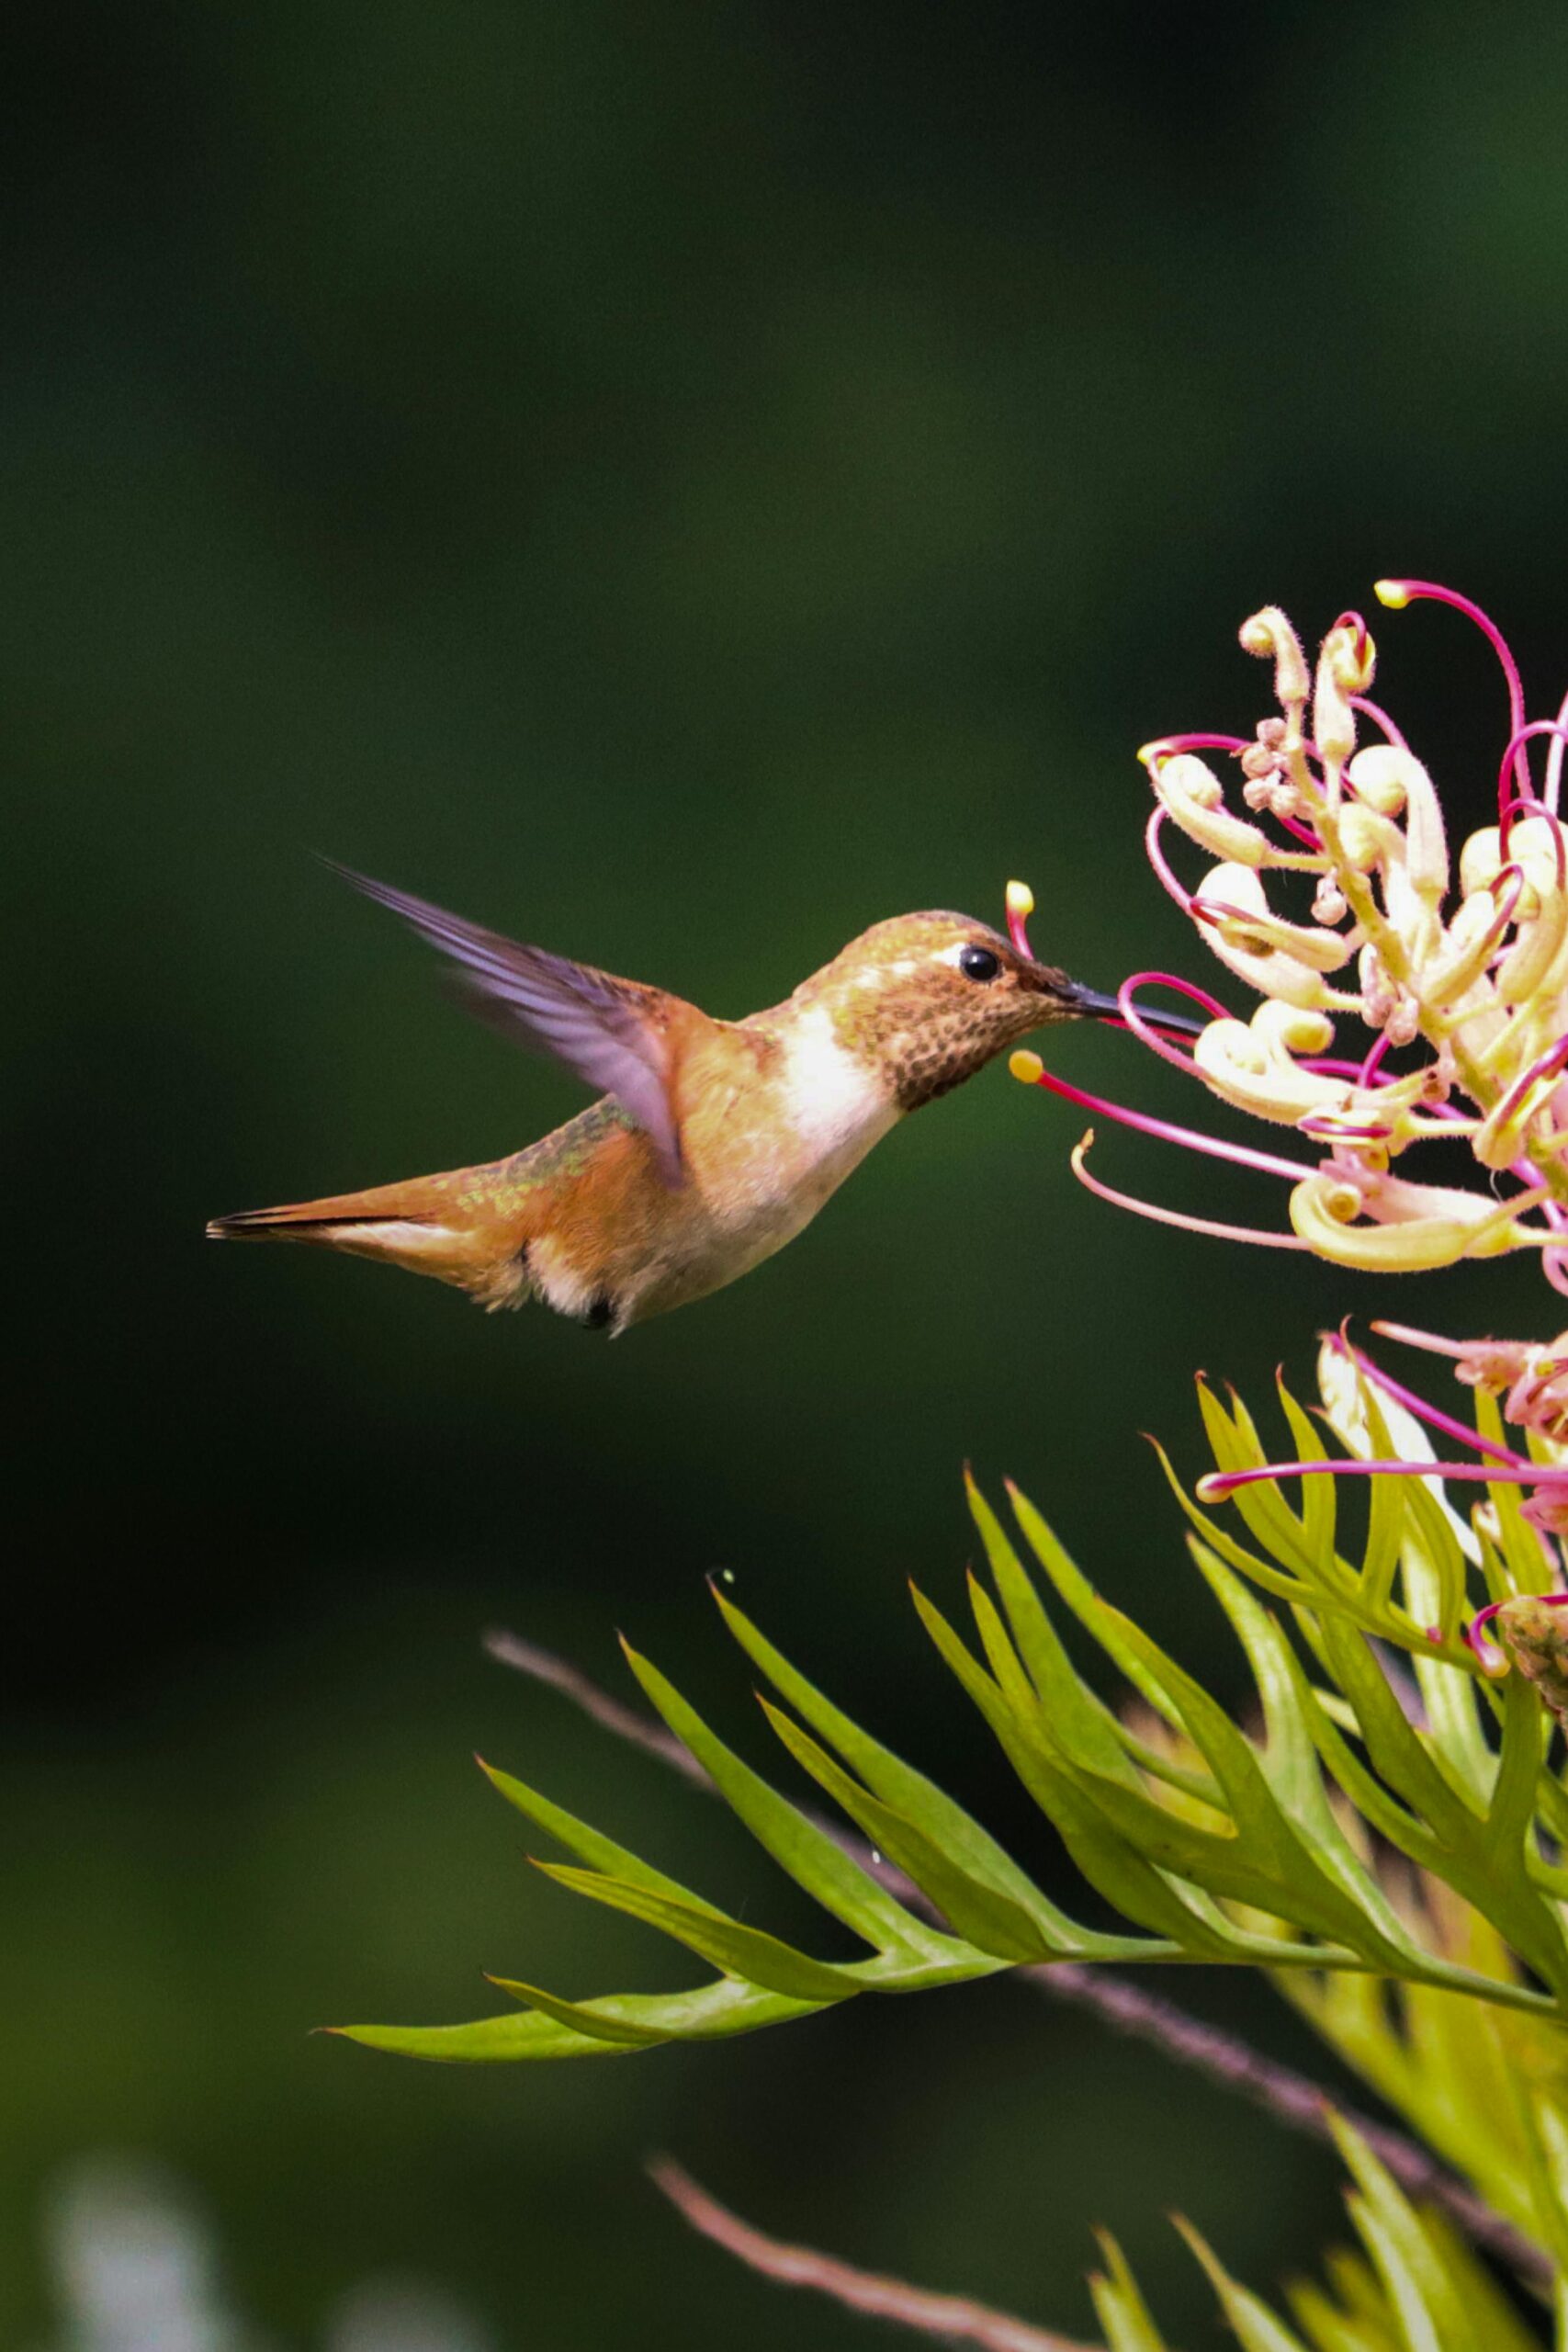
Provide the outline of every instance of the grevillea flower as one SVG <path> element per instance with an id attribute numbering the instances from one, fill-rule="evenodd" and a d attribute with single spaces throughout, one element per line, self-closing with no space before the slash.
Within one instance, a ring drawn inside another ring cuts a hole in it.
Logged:
<path id="1" fill-rule="evenodd" d="M 1088 1170 L 1091 1129 L 1074 1152 L 1074 1169 L 1090 1189 L 1139 1213 L 1193 1230 L 1303 1250 L 1365 1271 L 1414 1271 L 1533 1248 L 1553 1286 L 1568 1294 L 1568 843 L 1558 814 L 1568 713 L 1529 720 L 1517 667 L 1499 630 L 1471 601 L 1427 582 L 1382 581 L 1376 594 L 1391 609 L 1431 599 L 1463 612 L 1488 639 L 1504 672 L 1509 718 L 1497 775 L 1497 817 L 1452 853 L 1433 779 L 1393 721 L 1369 696 L 1377 653 L 1361 616 L 1346 612 L 1329 628 L 1314 671 L 1283 613 L 1267 606 L 1243 624 L 1242 646 L 1272 664 L 1275 706 L 1248 737 L 1208 732 L 1163 737 L 1140 752 L 1155 795 L 1145 842 L 1156 874 L 1226 972 L 1259 1000 L 1245 1019 L 1193 983 L 1166 974 L 1138 973 L 1120 991 L 1124 1023 L 1144 1043 L 1225 1102 L 1295 1134 L 1293 1153 L 1256 1152 L 1105 1102 L 1052 1075 L 1031 1052 L 1013 1057 L 1014 1074 L 1113 1119 L 1289 1182 L 1289 1231 L 1267 1231 L 1182 1215 L 1117 1193 Z M 1158 1032 L 1137 992 L 1154 983 L 1175 989 L 1207 1018 L 1190 1052 Z M 1395 1173 L 1402 1154 L 1419 1142 L 1447 1142 L 1461 1161 L 1450 1184 Z M 1173 830 L 1209 858 L 1190 887 L 1168 857 Z M 1016 882 L 1008 892 L 1009 928 L 1025 948 L 1032 896 Z M 1236 782 L 1229 797 L 1215 755 L 1233 762 Z"/>

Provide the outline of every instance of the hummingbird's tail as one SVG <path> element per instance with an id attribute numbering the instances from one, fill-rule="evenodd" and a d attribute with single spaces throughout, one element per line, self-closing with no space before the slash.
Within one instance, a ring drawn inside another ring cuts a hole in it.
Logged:
<path id="1" fill-rule="evenodd" d="M 473 1195 L 471 1180 L 478 1170 L 423 1178 L 359 1192 L 221 1216 L 208 1223 L 207 1236 L 215 1239 L 289 1241 L 322 1247 L 390 1262 L 460 1287 L 487 1308 L 520 1306 L 532 1291 L 524 1238 L 498 1228 L 498 1221 Z"/>

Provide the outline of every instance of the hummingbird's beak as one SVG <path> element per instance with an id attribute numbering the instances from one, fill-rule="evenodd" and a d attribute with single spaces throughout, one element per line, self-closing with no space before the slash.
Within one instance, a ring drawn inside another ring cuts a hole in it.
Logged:
<path id="1" fill-rule="evenodd" d="M 1127 1025 L 1117 996 L 1100 993 L 1076 983 L 1069 983 L 1067 999 L 1074 1010 L 1083 1014 Z M 1142 1015 L 1153 1028 L 1186 1035 L 1200 1036 L 1207 1024 L 1194 1018 L 1159 1010 L 1150 1010 Z"/>

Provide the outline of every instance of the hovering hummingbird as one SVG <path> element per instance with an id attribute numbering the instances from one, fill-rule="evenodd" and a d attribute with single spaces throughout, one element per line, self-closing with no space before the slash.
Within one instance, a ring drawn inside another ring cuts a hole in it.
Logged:
<path id="1" fill-rule="evenodd" d="M 612 1333 L 726 1286 L 798 1235 L 869 1151 L 902 1117 L 958 1086 L 1031 1031 L 1060 1021 L 1118 1015 L 1117 1001 L 1080 986 L 977 921 L 953 912 L 919 912 L 884 921 L 860 935 L 780 1005 L 734 1023 L 712 1017 L 677 996 L 502 937 L 388 887 L 339 868 L 355 888 L 398 914 L 457 965 L 474 1008 L 517 1042 L 562 1061 L 603 1098 L 541 1140 L 501 1160 L 355 1193 L 217 1218 L 206 1228 L 212 1238 L 306 1242 L 389 1261 L 454 1284 L 492 1311 L 537 1297 L 561 1315 Z"/>

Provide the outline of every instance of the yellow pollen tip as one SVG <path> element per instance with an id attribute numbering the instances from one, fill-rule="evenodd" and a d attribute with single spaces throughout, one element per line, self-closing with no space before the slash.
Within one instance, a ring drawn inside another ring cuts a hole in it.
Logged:
<path id="1" fill-rule="evenodd" d="M 1145 766 L 1161 760 L 1168 755 L 1168 745 L 1164 740 L 1155 740 L 1140 747 L 1135 755 L 1138 762 Z"/>
<path id="2" fill-rule="evenodd" d="M 1010 1057 L 1009 1068 L 1011 1075 L 1022 1084 L 1034 1084 L 1038 1082 L 1043 1071 L 1043 1062 L 1036 1053 L 1024 1049 L 1013 1051 Z"/>
<path id="3" fill-rule="evenodd" d="M 1033 913 L 1035 906 L 1034 895 L 1027 884 L 1015 879 L 1007 884 L 1005 898 L 1008 913 L 1026 918 Z"/>
<path id="4" fill-rule="evenodd" d="M 1404 582 L 1395 580 L 1381 580 L 1374 583 L 1374 593 L 1380 603 L 1389 609 L 1397 610 L 1404 609 L 1409 605 L 1409 594 Z"/>

